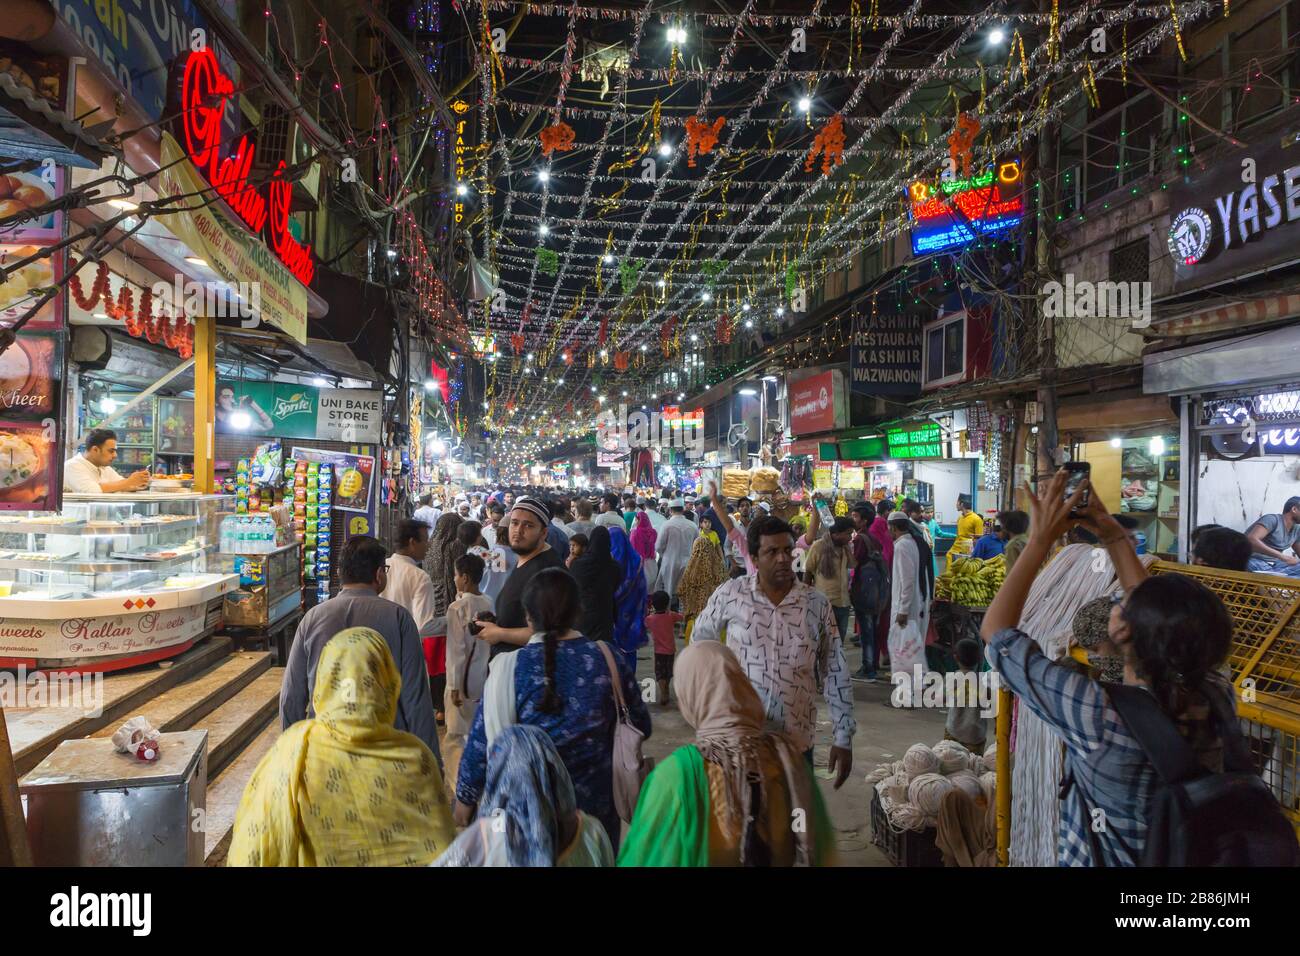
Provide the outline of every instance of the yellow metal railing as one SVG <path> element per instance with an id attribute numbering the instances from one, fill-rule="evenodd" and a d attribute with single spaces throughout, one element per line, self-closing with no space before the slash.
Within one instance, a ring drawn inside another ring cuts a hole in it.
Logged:
<path id="1" fill-rule="evenodd" d="M 1300 613 L 1300 580 L 1278 575 L 1230 571 L 1157 560 L 1148 570 L 1153 574 L 1177 573 L 1192 577 L 1217 593 L 1234 620 L 1234 637 L 1228 660 L 1237 697 L 1237 714 L 1263 779 L 1269 784 L 1287 816 L 1300 832 Z M 1008 866 L 1011 820 L 1010 692 L 1000 692 L 997 722 L 997 865 Z M 1086 653 L 1074 647 L 1070 656 L 1087 664 Z"/>

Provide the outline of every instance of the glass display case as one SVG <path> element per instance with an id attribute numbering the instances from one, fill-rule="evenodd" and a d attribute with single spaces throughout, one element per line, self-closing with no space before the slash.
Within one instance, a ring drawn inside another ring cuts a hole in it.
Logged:
<path id="1" fill-rule="evenodd" d="M 138 492 L 100 495 L 65 495 L 63 513 L 11 512 L 0 515 L 0 666 L 46 667 L 110 670 L 178 654 L 220 624 L 223 595 L 239 586 L 239 575 L 225 573 L 212 560 L 221 514 L 234 509 L 230 496 Z"/>

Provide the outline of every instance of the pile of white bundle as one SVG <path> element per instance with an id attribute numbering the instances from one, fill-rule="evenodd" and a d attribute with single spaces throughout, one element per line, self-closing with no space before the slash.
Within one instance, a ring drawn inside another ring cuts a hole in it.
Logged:
<path id="1" fill-rule="evenodd" d="M 971 769 L 977 772 L 988 771 L 996 772 L 997 741 L 995 737 L 987 746 L 983 754 L 978 757 L 980 767 L 972 766 Z"/>
<path id="2" fill-rule="evenodd" d="M 971 755 L 968 749 L 957 741 L 945 739 L 935 744 L 932 750 L 938 759 L 940 772 L 949 775 L 969 769 Z"/>
<path id="3" fill-rule="evenodd" d="M 905 773 L 902 760 L 892 762 L 879 764 L 866 778 L 867 784 L 875 784 L 894 774 L 901 773 Z"/>
<path id="4" fill-rule="evenodd" d="M 996 790 L 996 772 L 985 772 L 979 776 L 980 787 L 986 799 L 992 801 L 994 798 Z"/>
<path id="5" fill-rule="evenodd" d="M 911 746 L 904 755 L 903 760 L 904 770 L 912 777 L 927 773 L 937 773 L 940 769 L 940 759 L 933 749 L 923 744 L 918 743 Z"/>

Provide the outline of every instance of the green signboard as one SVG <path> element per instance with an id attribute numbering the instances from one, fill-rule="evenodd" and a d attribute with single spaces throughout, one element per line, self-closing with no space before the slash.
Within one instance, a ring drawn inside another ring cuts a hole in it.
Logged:
<path id="1" fill-rule="evenodd" d="M 931 421 L 926 421 L 885 429 L 891 458 L 908 460 L 917 459 L 942 458 L 943 454 L 941 429 L 938 423 Z"/>
<path id="2" fill-rule="evenodd" d="M 840 453 L 839 460 L 846 461 L 876 461 L 887 458 L 885 439 L 879 436 L 840 441 L 839 445 Z"/>
<path id="3" fill-rule="evenodd" d="M 217 391 L 216 430 L 221 433 L 238 432 L 255 435 L 271 435 L 282 437 L 315 438 L 317 434 L 317 410 L 319 391 L 313 387 L 294 384 L 263 382 L 220 382 Z"/>
<path id="4" fill-rule="evenodd" d="M 837 443 L 833 442 L 818 442 L 818 458 L 822 461 L 834 461 L 839 460 L 839 451 Z"/>

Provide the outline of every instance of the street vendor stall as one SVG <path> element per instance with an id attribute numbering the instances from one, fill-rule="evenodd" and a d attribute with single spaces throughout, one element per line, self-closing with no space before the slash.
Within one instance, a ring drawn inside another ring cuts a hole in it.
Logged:
<path id="1" fill-rule="evenodd" d="M 215 547 L 220 508 L 230 500 L 221 495 L 145 492 L 102 495 L 66 495 L 61 513 L 8 511 L 0 519 L 0 667 L 97 671 L 109 671 L 175 656 L 215 631 L 220 624 L 223 595 L 238 586 L 238 576 L 213 570 L 209 558 Z"/>

